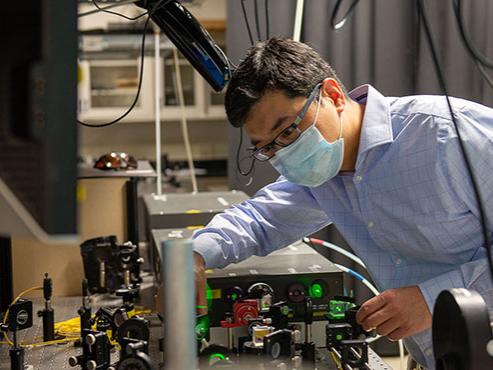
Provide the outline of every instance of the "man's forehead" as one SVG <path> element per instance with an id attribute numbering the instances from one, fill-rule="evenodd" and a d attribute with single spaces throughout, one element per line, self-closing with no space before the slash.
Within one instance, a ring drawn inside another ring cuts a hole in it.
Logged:
<path id="1" fill-rule="evenodd" d="M 269 91 L 255 104 L 252 107 L 249 112 L 245 121 L 245 128 L 253 144 L 266 139 L 268 135 L 275 131 L 285 124 L 289 119 L 297 115 L 299 107 L 295 104 L 295 99 L 288 97 L 283 91 Z"/>
<path id="2" fill-rule="evenodd" d="M 292 120 L 292 116 L 282 116 L 277 119 L 273 125 L 268 123 L 264 126 L 264 130 L 258 130 L 258 132 L 251 132 L 249 133 L 251 141 L 251 144 L 255 146 L 261 142 L 267 140 L 275 132 L 281 127 L 285 126 Z"/>

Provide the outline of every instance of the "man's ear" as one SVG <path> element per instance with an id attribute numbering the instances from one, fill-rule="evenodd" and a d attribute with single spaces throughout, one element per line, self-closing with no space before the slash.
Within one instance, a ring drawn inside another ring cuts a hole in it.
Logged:
<path id="1" fill-rule="evenodd" d="M 341 113 L 344 109 L 346 102 L 346 98 L 342 88 L 336 80 L 332 78 L 327 78 L 323 80 L 321 89 L 322 93 L 322 97 L 329 98 L 334 105 L 338 113 Z"/>

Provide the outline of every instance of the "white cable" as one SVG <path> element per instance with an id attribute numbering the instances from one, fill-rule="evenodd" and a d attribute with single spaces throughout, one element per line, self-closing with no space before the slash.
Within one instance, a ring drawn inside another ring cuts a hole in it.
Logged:
<path id="1" fill-rule="evenodd" d="M 334 265 L 344 272 L 345 272 L 355 277 L 363 283 L 375 296 L 380 294 L 380 292 L 365 278 L 364 277 L 353 270 L 346 267 L 342 265 L 334 263 Z"/>
<path id="2" fill-rule="evenodd" d="M 406 369 L 407 365 L 408 364 L 405 364 L 404 348 L 403 341 L 402 339 L 398 341 L 399 350 L 400 358 L 400 366 L 401 370 L 402 370 Z"/>
<path id="3" fill-rule="evenodd" d="M 345 256 L 358 264 L 364 268 L 367 269 L 365 264 L 364 263 L 360 258 L 346 250 L 336 245 L 320 240 L 320 243 L 318 241 L 312 241 L 313 239 L 305 237 L 303 240 L 306 243 L 311 244 L 321 244 L 326 247 L 335 251 Z"/>
<path id="4" fill-rule="evenodd" d="M 182 82 L 177 50 L 173 47 L 174 66 L 175 64 L 176 83 L 177 97 L 179 102 L 181 115 L 181 123 L 184 140 L 188 163 L 192 184 L 192 189 L 193 193 L 197 193 L 198 191 L 196 176 L 189 137 L 186 116 Z"/>
<path id="5" fill-rule="evenodd" d="M 155 51 L 154 55 L 155 63 L 155 81 L 154 85 L 155 93 L 155 135 L 156 157 L 156 162 L 157 182 L 156 186 L 157 195 L 162 195 L 162 176 L 161 153 L 161 113 L 160 72 L 161 63 L 160 62 L 160 28 L 155 25 L 154 28 L 154 47 Z"/>
<path id="6" fill-rule="evenodd" d="M 297 0 L 295 14 L 295 18 L 293 32 L 293 40 L 298 42 L 300 41 L 302 25 L 303 18 L 303 14 L 304 0 Z"/>

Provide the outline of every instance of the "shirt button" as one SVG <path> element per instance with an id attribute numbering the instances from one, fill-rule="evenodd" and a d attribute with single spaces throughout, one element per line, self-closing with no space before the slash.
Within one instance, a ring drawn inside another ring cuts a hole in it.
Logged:
<path id="1" fill-rule="evenodd" d="M 358 183 L 362 181 L 363 177 L 359 175 L 355 177 L 355 182 Z"/>
<path id="2" fill-rule="evenodd" d="M 367 228 L 371 228 L 374 227 L 374 222 L 373 221 L 369 221 L 367 226 L 369 227 Z"/>
<path id="3" fill-rule="evenodd" d="M 402 263 L 402 259 L 401 258 L 397 258 L 395 261 L 396 266 L 397 265 L 400 265 Z"/>

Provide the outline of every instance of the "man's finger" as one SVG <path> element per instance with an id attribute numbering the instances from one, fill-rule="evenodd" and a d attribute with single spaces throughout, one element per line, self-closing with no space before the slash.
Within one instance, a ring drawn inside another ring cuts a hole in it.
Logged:
<path id="1" fill-rule="evenodd" d="M 401 319 L 397 317 L 393 317 L 376 327 L 376 330 L 379 335 L 386 336 L 393 332 L 397 330 L 401 327 L 403 323 Z"/>
<path id="2" fill-rule="evenodd" d="M 207 305 L 206 288 L 206 281 L 204 265 L 204 261 L 202 257 L 198 254 L 194 252 L 195 274 L 195 278 L 196 300 L 196 311 L 198 315 L 206 314 L 208 309 Z"/>
<path id="3" fill-rule="evenodd" d="M 383 307 L 386 303 L 384 298 L 381 293 L 380 295 L 376 296 L 362 304 L 361 308 L 359 310 L 356 315 L 356 319 L 359 324 L 360 324 L 365 321 L 367 317 Z"/>
<path id="4" fill-rule="evenodd" d="M 409 331 L 405 328 L 401 326 L 387 335 L 387 338 L 392 341 L 397 341 L 406 337 L 410 335 Z"/>
<path id="5" fill-rule="evenodd" d="M 385 322 L 392 318 L 392 314 L 388 312 L 384 309 L 386 308 L 384 307 L 367 316 L 360 324 L 361 326 L 362 324 L 363 329 L 368 331 L 381 325 Z"/>
<path id="6" fill-rule="evenodd" d="M 205 279 L 202 281 L 196 281 L 196 301 L 197 307 L 196 311 L 199 315 L 208 313 L 207 312 L 208 306 L 207 307 L 206 288 Z"/>

